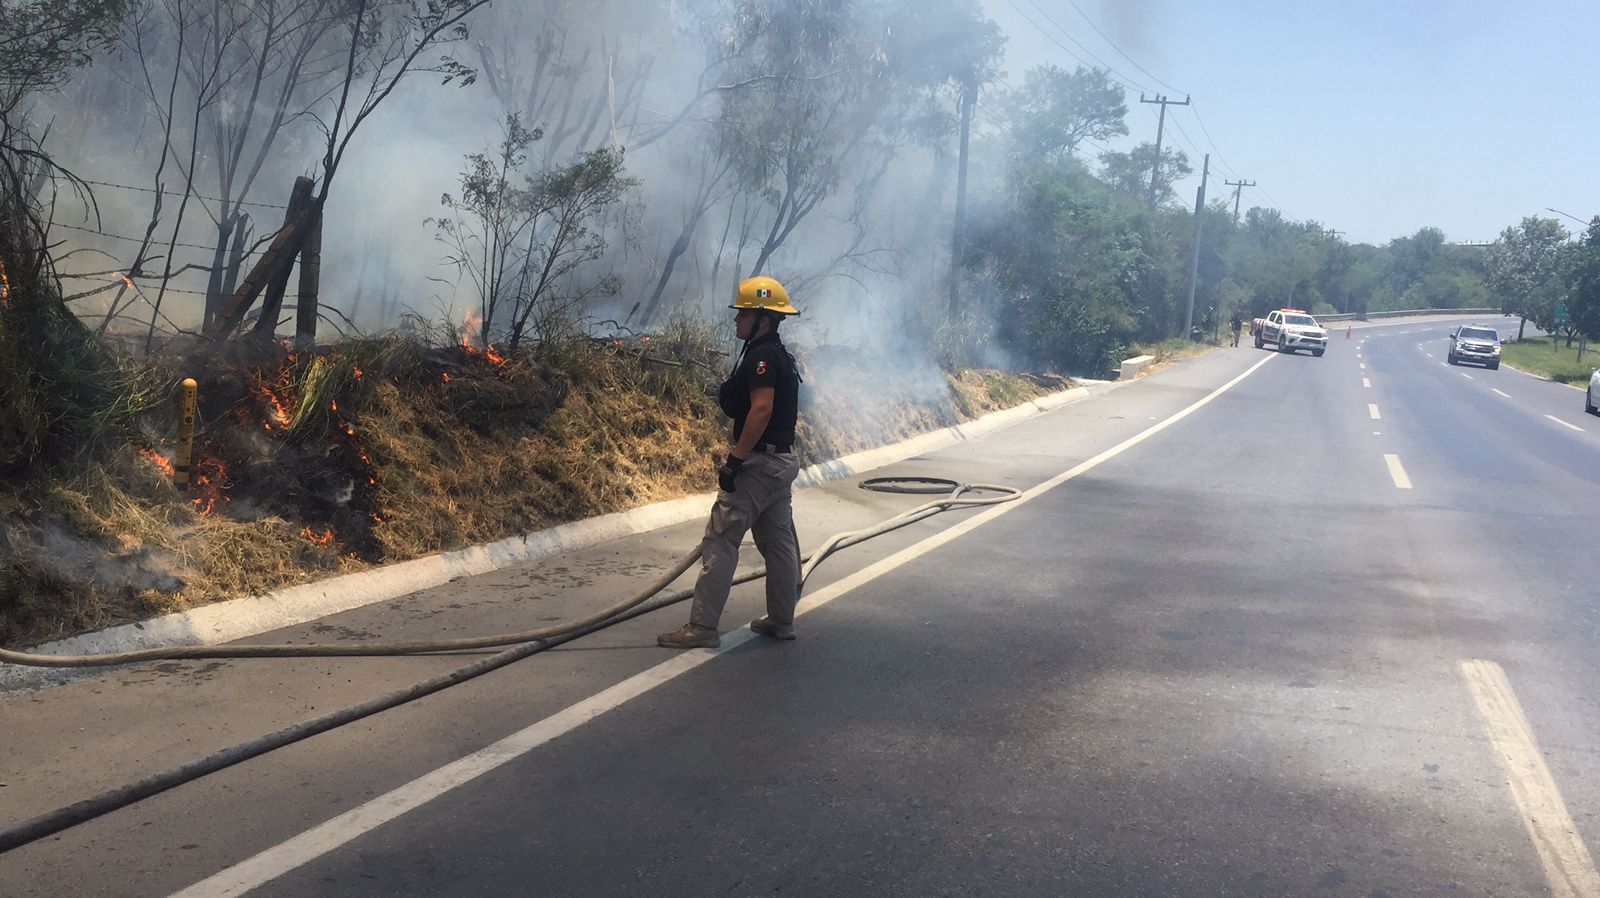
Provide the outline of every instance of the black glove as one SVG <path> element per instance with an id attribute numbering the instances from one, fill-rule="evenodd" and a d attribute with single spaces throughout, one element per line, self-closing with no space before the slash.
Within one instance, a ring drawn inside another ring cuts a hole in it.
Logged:
<path id="1" fill-rule="evenodd" d="M 736 491 L 736 474 L 740 467 L 744 464 L 744 460 L 729 454 L 717 472 L 719 487 L 724 491 L 731 493 Z"/>

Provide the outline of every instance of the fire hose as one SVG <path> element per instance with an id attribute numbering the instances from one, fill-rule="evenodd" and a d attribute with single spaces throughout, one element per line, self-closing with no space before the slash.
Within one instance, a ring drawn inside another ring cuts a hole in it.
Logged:
<path id="1" fill-rule="evenodd" d="M 455 639 L 339 645 L 328 644 L 177 646 L 95 655 L 45 655 L 0 649 L 0 663 L 53 668 L 89 668 L 158 660 L 391 656 L 427 655 L 494 648 L 505 650 L 437 676 L 339 710 L 314 717 L 0 830 L 0 854 L 68 829 L 167 790 L 294 743 L 450 687 L 605 628 L 692 598 L 693 590 L 663 591 L 702 557 L 699 547 L 684 555 L 649 586 L 625 600 L 574 621 L 533 630 Z M 890 477 L 865 480 L 859 486 L 872 491 L 919 495 L 946 494 L 867 528 L 835 534 L 802 559 L 800 587 L 826 558 L 838 551 L 926 519 L 949 509 L 996 505 L 1019 499 L 1021 492 L 1008 486 L 960 483 L 946 479 Z M 764 578 L 765 567 L 735 577 L 735 585 Z"/>

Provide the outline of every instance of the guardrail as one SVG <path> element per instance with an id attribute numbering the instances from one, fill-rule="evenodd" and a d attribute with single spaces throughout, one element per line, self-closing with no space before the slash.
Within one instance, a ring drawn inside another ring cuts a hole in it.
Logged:
<path id="1" fill-rule="evenodd" d="M 1501 309 L 1479 309 L 1437 309 L 1370 312 L 1363 314 L 1353 313 L 1315 316 L 1318 322 L 1347 321 L 1363 321 L 1373 319 L 1437 315 L 1467 315 L 1504 314 Z"/>

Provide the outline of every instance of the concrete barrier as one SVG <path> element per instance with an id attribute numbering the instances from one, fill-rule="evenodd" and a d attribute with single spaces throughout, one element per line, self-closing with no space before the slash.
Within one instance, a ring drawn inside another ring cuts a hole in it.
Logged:
<path id="1" fill-rule="evenodd" d="M 1131 380 L 1141 371 L 1155 361 L 1155 357 L 1150 355 L 1144 355 L 1124 360 L 1120 365 L 1119 374 L 1119 380 Z"/>

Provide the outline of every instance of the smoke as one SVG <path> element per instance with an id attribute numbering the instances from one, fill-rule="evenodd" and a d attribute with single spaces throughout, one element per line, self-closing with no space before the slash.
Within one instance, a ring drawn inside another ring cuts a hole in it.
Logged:
<path id="1" fill-rule="evenodd" d="M 1164 13 L 1165 0 L 1099 0 L 1094 11 L 1095 18 L 1105 29 L 1109 37 L 1129 53 L 1149 53 L 1157 49 L 1152 42 L 1148 24 L 1158 20 Z"/>
<path id="2" fill-rule="evenodd" d="M 365 122 L 341 167 L 325 212 L 321 300 L 369 332 L 394 327 L 403 311 L 458 323 L 479 298 L 450 265 L 431 219 L 441 215 L 440 195 L 458 192 L 465 156 L 495 147 L 508 113 L 544 134 L 529 150 L 527 172 L 562 166 L 587 150 L 616 144 L 626 151 L 626 172 L 642 184 L 591 223 L 608 241 L 605 254 L 562 287 L 580 292 L 614 279 L 620 290 L 599 292 L 580 312 L 595 331 L 655 328 L 674 314 L 718 322 L 739 279 L 749 275 L 773 233 L 790 228 L 761 270 L 787 283 L 806 314 L 784 328 L 791 343 L 849 349 L 934 398 L 945 393 L 933 343 L 947 285 L 954 185 L 954 93 L 930 80 L 921 99 L 863 93 L 882 65 L 882 44 L 904 11 L 893 2 L 868 3 L 831 46 L 865 64 L 864 77 L 830 82 L 839 61 L 816 62 L 805 77 L 832 90 L 793 108 L 835 104 L 844 111 L 794 135 L 815 144 L 816 156 L 786 168 L 776 145 L 738 155 L 751 129 L 782 127 L 759 119 L 785 101 L 755 76 L 743 93 L 726 87 L 767 64 L 754 19 L 727 18 L 728 5 L 710 2 L 536 0 L 486 7 L 471 24 L 472 38 L 446 50 L 479 71 L 472 87 L 443 86 L 426 74 L 409 79 Z M 64 229 L 69 294 L 112 285 L 127 269 L 152 217 L 165 120 L 143 84 L 140 56 L 130 48 L 98 62 L 40 113 L 52 124 L 50 147 L 67 167 L 112 186 L 95 187 L 93 216 L 67 194 L 59 198 L 57 222 L 105 232 L 105 236 Z M 313 119 L 302 115 L 285 123 L 248 197 L 253 240 L 272 234 L 295 177 L 318 174 L 322 145 Z M 178 228 L 172 268 L 191 268 L 171 281 L 161 312 L 175 327 L 197 328 L 217 234 L 215 202 L 191 198 Z M 245 95 L 232 90 L 205 113 L 194 190 L 207 198 L 217 193 L 217 159 L 205 127 L 247 121 Z M 173 66 L 174 39 L 158 18 L 145 24 L 145 56 L 159 97 Z M 193 122 L 178 114 L 161 186 L 181 194 Z M 777 220 L 786 173 L 818 185 L 805 218 Z M 151 254 L 165 257 L 182 197 L 164 196 Z M 133 273 L 142 293 L 153 300 L 168 259 L 158 258 Z M 116 290 L 74 301 L 85 318 L 104 314 Z M 125 327 L 142 329 L 151 316 L 150 303 L 132 299 Z M 874 116 L 904 115 L 907 126 L 862 125 L 861 109 Z M 917 59 L 939 59 L 940 50 L 923 47 Z M 176 110 L 185 110 L 186 85 L 180 81 Z"/>

